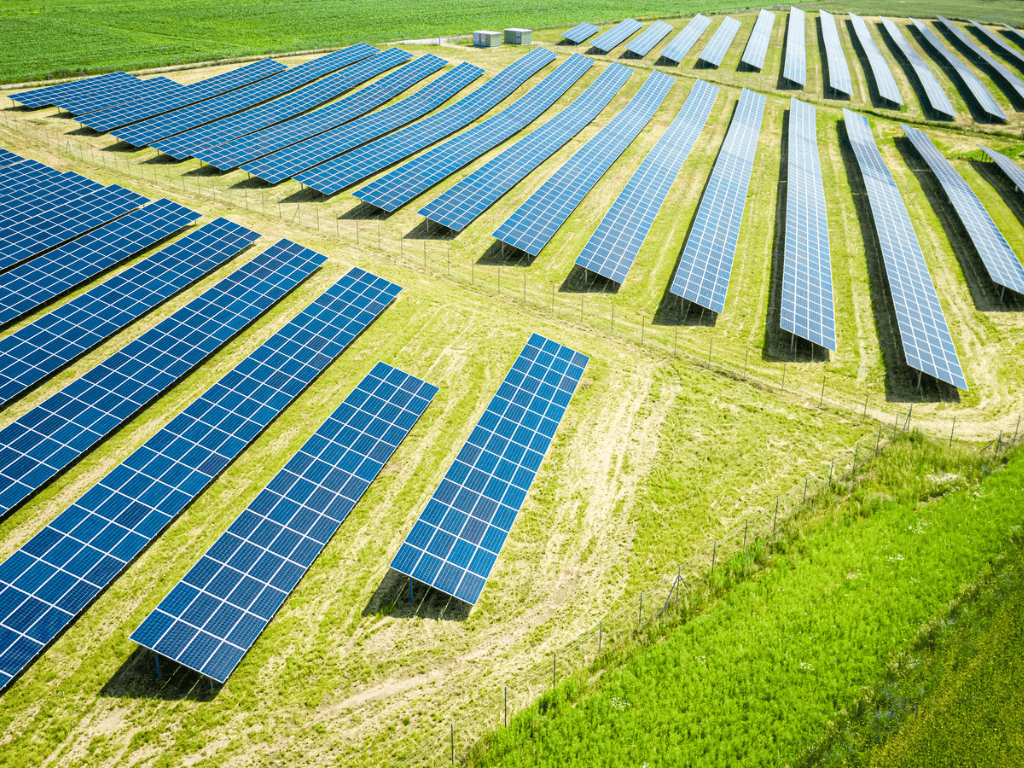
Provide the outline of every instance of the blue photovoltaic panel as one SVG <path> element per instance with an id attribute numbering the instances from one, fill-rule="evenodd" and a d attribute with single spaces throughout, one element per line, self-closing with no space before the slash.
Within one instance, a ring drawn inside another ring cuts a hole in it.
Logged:
<path id="1" fill-rule="evenodd" d="M 895 182 L 876 145 L 866 117 L 844 109 L 844 121 L 865 185 L 883 257 L 905 358 L 910 367 L 965 390 L 967 386 L 936 291 L 907 210 Z"/>
<path id="2" fill-rule="evenodd" d="M 925 92 L 926 98 L 934 111 L 952 118 L 956 118 L 956 113 L 953 107 L 934 73 L 923 59 L 905 38 L 895 23 L 886 18 L 881 18 L 882 24 L 893 41 L 907 59 L 914 71 Z"/>
<path id="3" fill-rule="evenodd" d="M 763 67 L 775 20 L 775 14 L 762 8 L 752 31 L 740 62 L 760 71 Z"/>
<path id="4" fill-rule="evenodd" d="M 201 218 L 200 214 L 170 200 L 161 199 L 7 272 L 0 276 L 0 326 L 10 323 L 64 293 L 161 241 Z"/>
<path id="5" fill-rule="evenodd" d="M 0 565 L 0 689 L 27 666 L 230 464 L 394 299 L 400 287 L 355 268 L 151 438 L 69 508 Z"/>
<path id="6" fill-rule="evenodd" d="M 31 216 L 50 210 L 60 204 L 89 194 L 101 192 L 106 189 L 103 185 L 73 172 L 62 172 L 44 165 L 33 159 L 14 163 L 0 170 L 0 231 L 13 231 Z"/>
<path id="7" fill-rule="evenodd" d="M 879 92 L 881 97 L 894 104 L 903 105 L 903 100 L 891 70 L 887 62 L 877 47 L 863 18 L 851 12 L 849 15 L 857 38 L 867 58 Z"/>
<path id="8" fill-rule="evenodd" d="M 1024 84 L 1019 77 L 993 58 L 954 24 L 941 16 L 937 16 L 939 23 L 977 59 L 989 67 L 1017 96 L 1019 100 L 1024 100 Z"/>
<path id="9" fill-rule="evenodd" d="M 326 195 L 332 194 L 377 172 L 405 158 L 464 127 L 484 114 L 503 100 L 545 66 L 558 58 L 552 51 L 538 47 L 512 64 L 478 89 L 449 107 L 417 123 L 373 141 L 295 177 L 300 182 Z"/>
<path id="10" fill-rule="evenodd" d="M 806 86 L 806 46 L 805 13 L 801 9 L 790 6 L 789 25 L 787 35 L 783 77 L 791 82 L 802 86 Z"/>
<path id="11" fill-rule="evenodd" d="M 973 97 L 979 108 L 995 120 L 1007 122 L 1007 117 L 977 76 L 972 72 L 968 66 L 943 45 L 927 25 L 915 19 L 910 20 L 938 56 L 957 72 L 961 80 Z"/>
<path id="12" fill-rule="evenodd" d="M 166 93 L 156 97 L 147 97 L 119 107 L 112 107 L 83 116 L 78 122 L 99 132 L 104 132 L 208 99 L 264 79 L 286 68 L 285 64 L 269 59 L 264 59 L 184 87 L 180 95 L 172 97 Z"/>
<path id="13" fill-rule="evenodd" d="M 733 119 L 705 191 L 670 290 L 674 294 L 720 314 L 723 310 L 729 283 L 762 121 L 765 99 L 762 95 L 743 88 Z"/>
<path id="14" fill-rule="evenodd" d="M 677 175 L 704 126 L 717 97 L 718 87 L 697 79 L 678 115 L 632 176 L 575 261 L 576 265 L 619 283 L 624 281 Z"/>
<path id="15" fill-rule="evenodd" d="M 200 159 L 219 170 L 226 171 L 347 123 L 374 109 L 408 88 L 444 67 L 448 62 L 432 54 L 428 54 L 348 96 L 324 107 L 290 119 L 284 122 L 232 140 L 199 154 Z M 386 52 L 365 61 L 369 62 L 385 56 L 376 64 L 382 67 L 391 58 L 398 59 L 397 64 L 411 56 L 393 48 L 395 55 Z"/>
<path id="16" fill-rule="evenodd" d="M 574 44 L 579 44 L 583 42 L 599 32 L 599 27 L 587 22 L 582 22 L 560 36 Z"/>
<path id="17" fill-rule="evenodd" d="M 671 25 L 662 21 L 657 21 L 634 40 L 626 47 L 627 51 L 639 57 L 644 57 L 663 39 L 674 29 Z"/>
<path id="18" fill-rule="evenodd" d="M 1024 44 L 1024 32 L 1014 28 L 1004 23 L 1003 22 L 1002 27 L 1012 34 L 1017 40 L 1019 44 Z"/>
<path id="19" fill-rule="evenodd" d="M 852 85 L 850 69 L 843 50 L 837 26 L 833 15 L 821 9 L 819 13 L 822 32 L 829 72 L 829 87 L 833 90 L 848 96 L 852 94 Z"/>
<path id="20" fill-rule="evenodd" d="M 152 145 L 156 149 L 180 160 L 192 156 L 204 161 L 218 146 L 231 140 L 284 122 L 341 95 L 411 57 L 405 52 L 392 48 L 364 59 L 336 73 L 272 101 L 204 126 L 163 140 Z"/>
<path id="21" fill-rule="evenodd" d="M 568 107 L 535 131 L 495 157 L 419 211 L 423 216 L 456 231 L 460 231 L 592 121 L 603 110 L 632 74 L 632 68 L 612 63 L 585 92 Z"/>
<path id="22" fill-rule="evenodd" d="M 630 37 L 642 27 L 642 23 L 631 18 L 627 18 L 616 25 L 596 38 L 591 43 L 592 47 L 605 53 L 607 53 Z"/>
<path id="23" fill-rule="evenodd" d="M 376 48 L 364 43 L 360 43 L 287 69 L 255 83 L 219 96 L 113 131 L 113 135 L 122 141 L 137 147 L 149 145 L 163 139 L 206 124 L 249 108 L 293 90 L 355 62 L 379 52 Z"/>
<path id="24" fill-rule="evenodd" d="M 576 153 L 494 232 L 494 237 L 534 256 L 538 255 L 579 204 L 608 169 L 650 121 L 673 85 L 674 78 L 659 72 L 653 72 L 631 101 L 594 137 Z"/>
<path id="25" fill-rule="evenodd" d="M 1014 48 L 1005 42 L 1002 37 L 975 21 L 970 21 L 976 31 L 993 49 L 997 51 L 1005 58 L 1013 62 L 1016 66 L 1020 67 L 1024 66 L 1024 56 L 1019 49 Z"/>
<path id="26" fill-rule="evenodd" d="M 827 215 L 822 173 L 818 149 L 815 107 L 791 98 L 789 121 L 788 178 L 786 196 L 786 235 L 784 255 L 780 325 L 782 329 L 827 349 L 836 351 L 834 300 Z"/>
<path id="27" fill-rule="evenodd" d="M 90 349 L 151 309 L 227 261 L 258 238 L 258 234 L 225 219 L 217 219 L 109 279 L 96 287 L 0 340 L 0 406 Z"/>
<path id="28" fill-rule="evenodd" d="M 327 259 L 323 256 L 283 239 L 178 311 L 17 420 L 0 431 L 0 518 L 9 512 L 193 370 L 312 273 Z"/>
<path id="29" fill-rule="evenodd" d="M 979 146 L 1013 183 L 1018 191 L 1024 192 L 1024 171 L 1015 164 L 1010 158 L 1005 155 L 990 149 L 980 144 Z"/>
<path id="30" fill-rule="evenodd" d="M 698 13 L 687 25 L 663 50 L 659 57 L 679 64 L 711 24 L 711 18 Z"/>
<path id="31" fill-rule="evenodd" d="M 934 145 L 926 134 L 901 123 L 903 130 L 939 181 L 968 234 L 990 277 L 995 284 L 1024 295 L 1024 268 L 985 208 L 972 189 Z"/>
<path id="32" fill-rule="evenodd" d="M 24 158 L 6 149 L 0 148 L 0 167 L 4 167 L 16 163 L 21 162 Z"/>
<path id="33" fill-rule="evenodd" d="M 114 72 L 85 79 L 21 92 L 9 97 L 14 101 L 30 109 L 53 105 L 53 99 L 72 94 L 85 93 L 98 89 L 104 88 L 111 82 L 127 82 L 135 79 L 133 75 L 123 72 Z"/>
<path id="34" fill-rule="evenodd" d="M 741 25 L 739 21 L 726 15 L 721 24 L 698 57 L 699 61 L 714 67 L 720 66 L 725 55 Z"/>
<path id="35" fill-rule="evenodd" d="M 580 54 L 574 54 L 528 93 L 491 118 L 386 174 L 353 193 L 358 199 L 390 212 L 395 210 L 523 129 L 550 107 L 593 66 L 593 60 Z"/>
<path id="36" fill-rule="evenodd" d="M 533 333 L 390 565 L 393 569 L 467 603 L 475 605 L 499 555 L 589 360 L 587 356 Z"/>
<path id="37" fill-rule="evenodd" d="M 185 90 L 185 86 L 161 76 L 146 80 L 137 79 L 133 82 L 113 85 L 107 89 L 74 97 L 55 99 L 55 105 L 73 115 L 82 115 L 111 107 L 120 106 L 149 98 L 166 96 L 172 98 Z"/>
<path id="38" fill-rule="evenodd" d="M 437 393 L 437 387 L 383 363 L 377 365 L 131 635 L 133 641 L 223 684 L 370 485 Z"/>
<path id="39" fill-rule="evenodd" d="M 269 183 L 277 183 L 386 134 L 424 115 L 450 98 L 483 74 L 483 70 L 475 65 L 463 62 L 423 88 L 395 104 L 299 142 L 242 166 L 241 169 Z"/>

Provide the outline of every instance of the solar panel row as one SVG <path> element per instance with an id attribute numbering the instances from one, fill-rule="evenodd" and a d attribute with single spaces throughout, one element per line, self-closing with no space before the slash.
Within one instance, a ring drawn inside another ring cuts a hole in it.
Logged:
<path id="1" fill-rule="evenodd" d="M 763 68 L 775 20 L 775 14 L 770 12 L 765 9 L 761 9 L 751 33 L 741 59 L 742 63 L 759 71 Z"/>
<path id="2" fill-rule="evenodd" d="M 72 115 L 83 115 L 112 107 L 116 107 L 150 98 L 173 97 L 185 91 L 185 87 L 165 77 L 160 76 L 146 80 L 136 79 L 132 82 L 113 84 L 107 88 L 69 98 L 61 98 L 54 103 Z"/>
<path id="3" fill-rule="evenodd" d="M 893 104 L 903 105 L 904 102 L 888 64 L 875 43 L 863 18 L 850 12 L 850 18 L 857 39 L 867 58 L 880 96 Z"/>
<path id="4" fill-rule="evenodd" d="M 642 27 L 642 23 L 631 18 L 627 18 L 620 22 L 612 28 L 594 39 L 591 43 L 592 47 L 604 53 L 609 52 L 630 37 Z"/>
<path id="5" fill-rule="evenodd" d="M 644 57 L 664 38 L 674 29 L 671 25 L 662 21 L 657 21 L 635 39 L 626 47 L 626 51 L 638 57 Z"/>
<path id="6" fill-rule="evenodd" d="M 54 99 L 64 95 L 86 93 L 96 89 L 105 87 L 110 82 L 126 82 L 134 79 L 132 75 L 119 71 L 80 80 L 20 92 L 10 96 L 12 100 L 30 109 L 54 105 Z"/>
<path id="7" fill-rule="evenodd" d="M 1003 172 L 1013 183 L 1018 190 L 1024 192 L 1024 171 L 1018 166 L 1007 156 L 981 145 L 979 146 L 986 154 Z"/>
<path id="8" fill-rule="evenodd" d="M 698 13 L 684 28 L 665 48 L 661 54 L 661 58 L 679 64 L 711 24 L 711 18 Z"/>
<path id="9" fill-rule="evenodd" d="M 419 211 L 425 217 L 456 231 L 460 231 L 592 121 L 603 110 L 632 74 L 632 68 L 612 63 L 578 99 L 548 122 L 488 162 Z"/>
<path id="10" fill-rule="evenodd" d="M 390 565 L 393 569 L 467 603 L 475 605 L 499 555 L 589 360 L 587 356 L 533 333 Z"/>
<path id="11" fill-rule="evenodd" d="M 991 30 L 975 21 L 971 21 L 972 26 L 977 34 L 986 41 L 987 44 L 999 53 L 1004 58 L 1011 61 L 1018 67 L 1024 66 L 1024 54 L 1004 41 L 1002 37 L 996 34 Z"/>
<path id="12" fill-rule="evenodd" d="M 682 108 L 666 131 L 632 176 L 575 261 L 576 265 L 619 283 L 624 281 L 677 175 L 705 124 L 718 94 L 718 87 L 697 79 Z"/>
<path id="13" fill-rule="evenodd" d="M 783 77 L 792 82 L 802 86 L 806 86 L 806 42 L 805 13 L 800 9 L 791 6 L 789 14 Z"/>
<path id="14" fill-rule="evenodd" d="M 952 22 L 940 16 L 936 16 L 939 22 L 945 30 L 967 50 L 971 56 L 982 62 L 1015 93 L 1019 100 L 1024 101 L 1024 83 L 1021 79 L 992 57 L 979 46 Z"/>
<path id="15" fill-rule="evenodd" d="M 539 84 L 498 114 L 377 179 L 353 193 L 358 199 L 390 212 L 395 210 L 523 129 L 544 112 L 571 88 L 593 65 L 593 60 L 580 54 L 574 54 Z"/>
<path id="16" fill-rule="evenodd" d="M 865 185 L 882 253 L 905 358 L 910 367 L 965 390 L 967 386 L 934 285 L 905 205 L 894 180 L 875 143 L 867 117 L 844 109 L 844 121 Z"/>
<path id="17" fill-rule="evenodd" d="M 721 24 L 698 57 L 699 61 L 713 67 L 719 67 L 725 55 L 741 25 L 737 19 L 726 16 Z"/>
<path id="18" fill-rule="evenodd" d="M 47 211 L 58 205 L 87 195 L 101 192 L 106 189 L 103 185 L 73 172 L 62 172 L 33 160 L 13 164 L 1 170 L 2 188 L 0 192 L 0 209 L 3 215 L 0 232 L 14 232 L 30 217 Z"/>
<path id="19" fill-rule="evenodd" d="M 599 32 L 599 27 L 587 22 L 582 22 L 561 35 L 565 40 L 577 45 L 583 42 Z"/>
<path id="20" fill-rule="evenodd" d="M 433 399 L 438 388 L 381 362 L 377 364 L 353 391 L 132 634 L 131 639 L 161 655 L 220 682 L 225 682 L 255 641 Z"/>
<path id="21" fill-rule="evenodd" d="M 889 19 L 882 17 L 881 21 L 890 37 L 909 62 L 925 92 L 925 96 L 932 110 L 952 118 L 956 118 L 956 113 L 937 78 L 925 61 L 909 43 L 905 38 L 896 24 Z"/>
<path id="22" fill-rule="evenodd" d="M 766 99 L 763 95 L 743 89 L 730 126 L 702 199 L 669 292 L 720 314 L 724 307 L 761 126 Z"/>
<path id="23" fill-rule="evenodd" d="M 819 14 L 828 65 L 829 83 L 831 89 L 848 96 L 852 94 L 852 85 L 850 69 L 843 50 L 837 26 L 833 15 L 821 9 Z"/>
<path id="24" fill-rule="evenodd" d="M 1004 23 L 1002 24 L 1003 28 L 1013 35 L 1018 40 L 1018 44 L 1024 43 L 1024 35 L 1021 31 L 1010 26 Z"/>
<path id="25" fill-rule="evenodd" d="M 630 102 L 594 137 L 576 153 L 494 232 L 494 237 L 536 257 L 592 188 L 649 122 L 666 97 L 674 82 L 673 78 L 660 72 L 653 72 Z"/>

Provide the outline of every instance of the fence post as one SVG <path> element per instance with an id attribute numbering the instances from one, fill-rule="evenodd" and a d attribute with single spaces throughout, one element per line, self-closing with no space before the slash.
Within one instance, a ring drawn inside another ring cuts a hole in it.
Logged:
<path id="1" fill-rule="evenodd" d="M 504 688 L 504 726 L 507 730 L 508 715 L 507 698 L 507 684 Z"/>
<path id="2" fill-rule="evenodd" d="M 857 460 L 859 452 L 859 441 L 855 445 L 855 452 L 852 470 L 851 471 L 851 481 L 855 474 L 857 464 Z"/>
<path id="3" fill-rule="evenodd" d="M 904 427 L 904 434 L 909 430 L 909 424 L 911 420 L 913 408 L 913 403 L 911 403 L 906 421 Z"/>
<path id="4" fill-rule="evenodd" d="M 1019 415 L 1018 420 L 1014 434 L 1013 441 L 1010 446 L 1015 446 L 1018 433 L 1021 420 L 1021 418 Z"/>
<path id="5" fill-rule="evenodd" d="M 645 319 L 645 313 L 641 310 L 641 318 L 642 322 L 641 329 L 641 338 L 640 340 L 641 346 L 644 346 Z"/>
<path id="6" fill-rule="evenodd" d="M 775 511 L 773 521 L 773 531 L 772 536 L 775 537 L 776 533 L 777 518 L 779 503 L 778 497 L 775 506 Z"/>
<path id="7" fill-rule="evenodd" d="M 949 447 L 951 447 L 952 442 L 955 428 L 956 418 L 954 415 L 949 441 Z"/>
<path id="8" fill-rule="evenodd" d="M 603 619 L 599 623 L 599 643 L 598 656 L 600 656 L 602 651 L 603 635 Z"/>
<path id="9" fill-rule="evenodd" d="M 867 418 L 866 417 L 867 410 L 869 397 L 870 393 L 868 390 L 866 393 L 864 409 L 863 413 L 863 417 Z"/>
<path id="10" fill-rule="evenodd" d="M 879 427 L 878 434 L 876 440 L 875 457 L 877 458 L 879 454 L 880 439 L 882 431 L 882 427 L 880 424 Z"/>
<path id="11" fill-rule="evenodd" d="M 713 575 L 715 564 L 717 548 L 717 541 L 715 541 L 713 545 L 713 554 L 711 570 L 712 577 Z"/>
<path id="12" fill-rule="evenodd" d="M 557 651 L 553 651 L 553 689 L 557 684 Z"/>
<path id="13" fill-rule="evenodd" d="M 805 478 L 805 484 L 803 493 L 803 497 L 801 506 L 806 505 L 806 498 L 809 480 L 809 474 Z"/>
<path id="14" fill-rule="evenodd" d="M 828 483 L 828 487 L 831 489 L 833 477 L 834 469 L 834 465 L 835 459 L 833 456 L 830 466 L 830 471 Z"/>
<path id="15" fill-rule="evenodd" d="M 745 551 L 747 544 L 747 539 L 749 524 L 749 517 L 745 522 L 743 545 Z"/>
<path id="16" fill-rule="evenodd" d="M 709 342 L 709 351 L 707 365 L 708 370 L 710 367 L 712 353 L 713 343 L 713 336 Z"/>
<path id="17" fill-rule="evenodd" d="M 823 368 L 823 378 L 820 397 L 819 402 L 819 408 L 822 408 L 823 404 L 823 400 L 825 388 L 826 372 Z"/>

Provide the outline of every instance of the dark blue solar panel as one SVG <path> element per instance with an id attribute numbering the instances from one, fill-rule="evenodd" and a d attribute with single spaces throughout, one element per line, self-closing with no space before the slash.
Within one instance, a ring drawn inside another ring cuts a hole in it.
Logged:
<path id="1" fill-rule="evenodd" d="M 660 57 L 679 64 L 710 25 L 712 19 L 699 13 L 687 25 L 663 50 Z"/>
<path id="2" fill-rule="evenodd" d="M 819 14 L 828 65 L 829 86 L 832 90 L 849 96 L 852 92 L 852 83 L 850 69 L 843 50 L 837 26 L 833 15 L 821 9 Z"/>
<path id="3" fill-rule="evenodd" d="M 434 185 L 520 131 L 538 117 L 579 80 L 593 64 L 592 60 L 580 54 L 574 54 L 533 89 L 495 116 L 379 178 L 353 193 L 355 197 L 390 212 L 395 210 Z"/>
<path id="4" fill-rule="evenodd" d="M 0 518 L 17 506 L 195 368 L 324 263 L 326 257 L 283 239 L 115 354 L 92 369 L 0 432 Z"/>
<path id="5" fill-rule="evenodd" d="M 72 172 L 61 172 L 43 165 L 34 160 L 30 160 L 10 165 L 0 171 L 0 232 L 15 232 L 23 223 L 32 217 L 51 210 L 61 204 L 86 195 L 101 192 L 106 189 L 103 185 Z"/>
<path id="6" fill-rule="evenodd" d="M 148 258 L 115 275 L 105 282 L 0 340 L 0 405 L 8 401 L 70 362 L 168 298 L 236 255 L 258 238 L 258 234 L 225 219 L 218 219 L 177 241 Z"/>
<path id="7" fill-rule="evenodd" d="M 933 110 L 950 117 L 956 117 L 956 113 L 943 89 L 935 75 L 921 56 L 908 42 L 896 24 L 887 18 L 881 18 L 882 23 L 890 37 L 910 63 L 925 92 L 926 99 Z"/>
<path id="8" fill-rule="evenodd" d="M 674 29 L 671 25 L 662 21 L 656 21 L 647 30 L 632 41 L 626 48 L 627 51 L 639 57 L 646 56 L 653 48 L 656 45 Z"/>
<path id="9" fill-rule="evenodd" d="M 627 18 L 620 22 L 615 26 L 594 39 L 591 43 L 592 47 L 605 53 L 609 52 L 635 33 L 642 27 L 642 23 L 631 18 Z"/>
<path id="10" fill-rule="evenodd" d="M 620 283 L 624 281 L 675 179 L 706 122 L 717 96 L 718 87 L 698 79 L 692 88 L 681 110 L 656 145 L 646 157 L 602 220 L 575 262 L 578 266 Z"/>
<path id="11" fill-rule="evenodd" d="M 744 51 L 741 62 L 760 71 L 763 67 L 775 20 L 775 14 L 763 9 L 761 9 Z"/>
<path id="12" fill-rule="evenodd" d="M 1024 99 L 1024 81 L 988 54 L 952 22 L 945 18 L 937 16 L 939 23 L 970 52 L 974 58 L 984 63 L 1003 82 L 1015 93 L 1019 99 Z"/>
<path id="13" fill-rule="evenodd" d="M 612 63 L 587 90 L 568 107 L 532 133 L 490 160 L 460 182 L 419 211 L 422 215 L 451 229 L 460 231 L 592 121 L 603 110 L 632 74 L 632 68 Z"/>
<path id="14" fill-rule="evenodd" d="M 73 115 L 82 115 L 147 99 L 165 97 L 172 98 L 184 92 L 187 87 L 161 76 L 145 80 L 138 79 L 113 85 L 108 88 L 90 93 L 66 98 L 62 97 L 55 100 L 55 105 Z"/>
<path id="15" fill-rule="evenodd" d="M 587 22 L 582 22 L 560 36 L 570 42 L 577 45 L 583 42 L 599 32 L 599 27 Z"/>
<path id="16" fill-rule="evenodd" d="M 708 43 L 698 57 L 699 61 L 714 67 L 720 66 L 726 53 L 741 25 L 737 19 L 726 16 Z"/>
<path id="17" fill-rule="evenodd" d="M 115 72 L 84 79 L 21 92 L 9 97 L 14 101 L 32 109 L 47 106 L 53 105 L 56 98 L 73 94 L 87 93 L 99 89 L 105 88 L 112 82 L 130 82 L 136 78 L 125 72 Z"/>
<path id="18" fill-rule="evenodd" d="M 466 442 L 391 563 L 391 568 L 467 603 L 475 604 L 499 555 L 589 360 L 587 356 L 533 333 Z"/>
<path id="19" fill-rule="evenodd" d="M 401 288 L 360 269 L 352 270 L 87 492 L 79 500 L 0 565 L 0 688 L 30 664 L 175 518 L 391 303 Z M 32 621 L 25 620 L 26 607 L 42 609 Z"/>
<path id="20" fill-rule="evenodd" d="M 791 6 L 789 16 L 783 77 L 792 82 L 802 86 L 806 86 L 806 42 L 805 13 L 801 9 Z"/>
<path id="21" fill-rule="evenodd" d="M 388 166 L 405 158 L 464 127 L 490 110 L 545 66 L 558 58 L 552 51 L 538 47 L 509 66 L 478 89 L 449 107 L 415 124 L 369 143 L 295 177 L 299 181 L 325 194 L 332 194 L 379 171 Z"/>
<path id="22" fill-rule="evenodd" d="M 867 25 L 860 16 L 850 13 L 849 15 L 857 38 L 866 55 L 880 95 L 887 100 L 895 104 L 903 106 L 904 102 L 888 63 L 877 47 Z"/>
<path id="23" fill-rule="evenodd" d="M 132 640 L 217 681 L 225 682 L 255 641 L 433 399 L 438 388 L 383 363 L 378 364 L 132 634 Z"/>
<path id="24" fill-rule="evenodd" d="M 0 147 L 0 168 L 16 163 L 21 162 L 24 158 L 10 151 Z"/>

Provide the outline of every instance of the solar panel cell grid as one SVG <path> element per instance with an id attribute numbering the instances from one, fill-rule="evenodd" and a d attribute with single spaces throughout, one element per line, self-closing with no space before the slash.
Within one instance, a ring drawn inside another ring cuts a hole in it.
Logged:
<path id="1" fill-rule="evenodd" d="M 0 168 L 8 166 L 22 161 L 24 159 L 13 152 L 0 147 Z"/>
<path id="2" fill-rule="evenodd" d="M 631 18 L 627 18 L 620 22 L 612 28 L 594 39 L 591 43 L 592 47 L 604 53 L 607 53 L 619 45 L 635 33 L 643 26 L 642 23 Z"/>
<path id="3" fill-rule="evenodd" d="M 852 92 L 852 86 L 850 69 L 843 50 L 837 26 L 833 15 L 821 9 L 819 13 L 829 72 L 829 85 L 831 89 L 849 96 Z"/>
<path id="4" fill-rule="evenodd" d="M 783 77 L 792 82 L 802 86 L 806 86 L 806 42 L 805 13 L 800 9 L 791 6 L 789 16 L 789 25 L 787 33 Z"/>
<path id="5" fill-rule="evenodd" d="M 600 31 L 597 26 L 587 22 L 582 22 L 560 36 L 570 42 L 578 45 L 596 34 Z"/>
<path id="6" fill-rule="evenodd" d="M 903 99 L 887 62 L 879 50 L 863 18 L 853 13 L 849 14 L 856 37 L 867 58 L 880 96 L 890 102 L 899 105 L 904 105 Z"/>
<path id="7" fill-rule="evenodd" d="M 956 113 L 934 73 L 923 59 L 909 43 L 895 23 L 886 18 L 881 18 L 882 23 L 890 37 L 910 63 L 918 79 L 925 91 L 926 99 L 933 110 L 949 117 L 956 117 Z"/>
<path id="8" fill-rule="evenodd" d="M 186 87 L 165 77 L 156 77 L 146 80 L 138 79 L 132 82 L 113 84 L 109 88 L 71 98 L 61 98 L 55 101 L 55 105 L 74 115 L 81 115 L 146 99 L 164 97 L 173 98 L 185 91 Z"/>
<path id="9" fill-rule="evenodd" d="M 55 98 L 66 95 L 87 93 L 97 89 L 105 88 L 112 82 L 125 82 L 135 80 L 134 76 L 124 72 L 115 72 L 61 84 L 21 92 L 11 96 L 12 100 L 28 108 L 32 109 L 52 105 Z"/>
<path id="10" fill-rule="evenodd" d="M 699 13 L 684 28 L 665 48 L 661 54 L 661 58 L 671 61 L 677 64 L 680 63 L 710 25 L 712 19 Z"/>
<path id="11" fill-rule="evenodd" d="M 743 64 L 758 70 L 763 68 L 775 20 L 775 14 L 761 8 L 741 60 Z"/>
<path id="12" fill-rule="evenodd" d="M 714 34 L 699 56 L 699 61 L 714 67 L 720 66 L 726 53 L 741 25 L 737 19 L 726 16 Z"/>
<path id="13" fill-rule="evenodd" d="M 661 21 L 657 21 L 629 44 L 626 48 L 627 51 L 639 57 L 644 57 L 665 37 L 672 31 L 673 27 L 668 23 Z"/>

